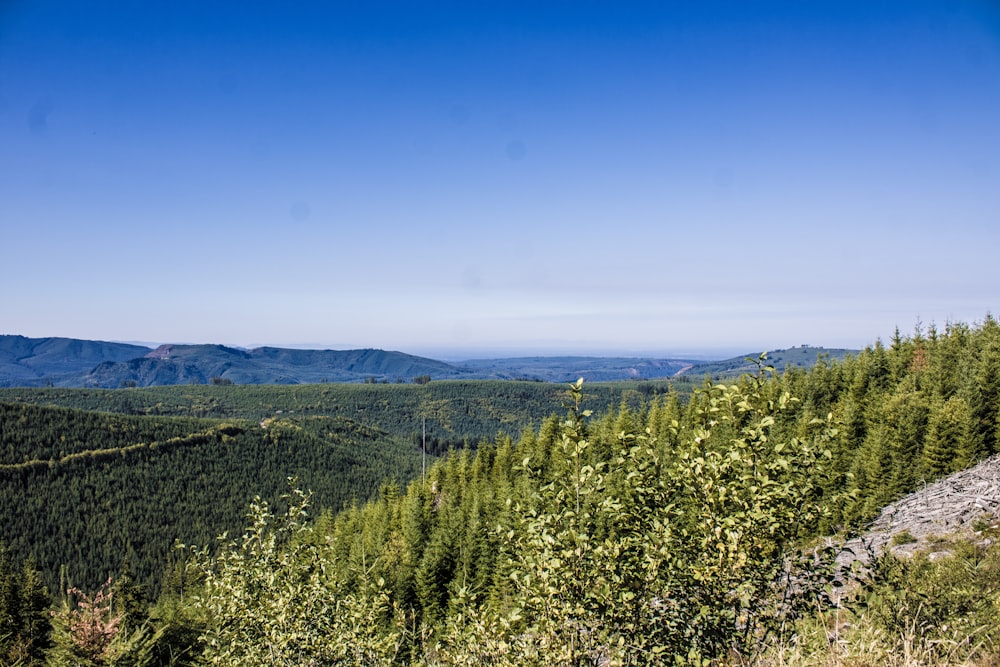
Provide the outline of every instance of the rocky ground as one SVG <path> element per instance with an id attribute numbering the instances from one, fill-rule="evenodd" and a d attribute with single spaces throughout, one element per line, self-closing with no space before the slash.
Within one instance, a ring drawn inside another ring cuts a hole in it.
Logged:
<path id="1" fill-rule="evenodd" d="M 873 553 L 881 553 L 888 547 L 895 555 L 908 556 L 919 550 L 930 551 L 933 558 L 943 536 L 962 536 L 987 542 L 990 538 L 984 536 L 984 529 L 996 525 L 1000 516 L 1000 454 L 969 468 L 937 481 L 885 507 L 879 516 L 860 537 L 848 541 L 838 561 L 846 567 L 855 559 L 866 562 Z M 946 547 L 941 547 L 941 553 L 946 553 Z"/>

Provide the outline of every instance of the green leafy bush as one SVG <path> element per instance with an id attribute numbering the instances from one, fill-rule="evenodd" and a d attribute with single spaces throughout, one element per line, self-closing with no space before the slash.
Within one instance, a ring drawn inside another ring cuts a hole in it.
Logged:
<path id="1" fill-rule="evenodd" d="M 204 549 L 195 552 L 195 564 L 203 583 L 193 602 L 206 618 L 206 628 L 201 638 L 204 647 L 203 662 L 210 665 L 242 665 L 249 666 L 350 664 L 355 665 L 391 665 L 401 646 L 401 632 L 394 624 L 396 619 L 382 580 L 372 581 L 362 572 L 363 588 L 355 591 L 345 591 L 334 571 L 335 562 L 321 546 L 302 538 L 309 531 L 305 522 L 308 496 L 296 490 L 287 498 L 288 510 L 276 517 L 265 502 L 255 499 L 248 516 L 251 523 L 243 537 L 225 543 L 216 557 Z"/>

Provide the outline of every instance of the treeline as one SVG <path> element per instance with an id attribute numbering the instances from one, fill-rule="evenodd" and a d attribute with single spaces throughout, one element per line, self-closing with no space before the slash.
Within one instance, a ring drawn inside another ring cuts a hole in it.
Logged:
<path id="1" fill-rule="evenodd" d="M 500 431 L 513 435 L 558 411 L 565 398 L 565 386 L 558 384 L 516 381 L 435 381 L 422 385 L 317 384 L 313 385 L 185 385 L 131 389 L 0 388 L 0 401 L 55 406 L 132 415 L 262 420 L 270 417 L 296 415 L 341 417 L 410 440 L 425 426 L 428 435 L 446 443 L 476 443 L 483 439 L 492 440 Z M 593 410 L 604 410 L 628 396 L 630 404 L 638 407 L 645 396 L 664 390 L 670 385 L 665 381 L 637 383 L 603 383 L 586 386 L 587 400 Z"/>
<path id="2" fill-rule="evenodd" d="M 887 347 L 880 342 L 837 364 L 821 363 L 808 371 L 791 369 L 781 377 L 782 386 L 803 399 L 793 429 L 813 418 L 832 414 L 841 432 L 832 444 L 835 474 L 829 492 L 844 488 L 854 495 L 836 506 L 835 526 L 840 523 L 856 524 L 870 517 L 888 502 L 944 474 L 957 471 L 1000 451 L 1000 324 L 990 315 L 980 324 L 948 323 L 941 332 L 934 325 L 905 337 L 897 331 Z"/>
<path id="3" fill-rule="evenodd" d="M 58 459 L 77 453 L 100 448 L 107 449 L 121 448 L 140 442 L 149 442 L 188 435 L 213 423 L 195 419 L 173 418 L 140 418 L 22 404 L 0 403 L 0 464 L 14 464 L 26 461 Z"/>

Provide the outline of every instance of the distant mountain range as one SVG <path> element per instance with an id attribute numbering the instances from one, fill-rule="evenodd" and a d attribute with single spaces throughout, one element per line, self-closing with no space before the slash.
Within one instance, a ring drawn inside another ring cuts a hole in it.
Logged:
<path id="1" fill-rule="evenodd" d="M 266 347 L 248 350 L 220 345 L 162 345 L 154 349 L 140 345 L 64 338 L 30 338 L 14 335 L 0 335 L 0 386 L 120 387 L 215 383 L 254 384 L 292 384 L 334 382 L 411 382 L 417 379 L 511 379 L 545 381 L 572 381 L 581 376 L 590 381 L 658 379 L 683 375 L 702 376 L 725 376 L 737 374 L 751 367 L 743 356 L 723 361 L 710 361 L 617 357 L 530 357 L 476 360 L 449 363 L 398 352 L 373 349 L 349 350 L 306 350 Z M 769 361 L 780 370 L 786 365 L 811 366 L 821 354 L 838 359 L 855 351 L 803 346 L 769 353 Z"/>

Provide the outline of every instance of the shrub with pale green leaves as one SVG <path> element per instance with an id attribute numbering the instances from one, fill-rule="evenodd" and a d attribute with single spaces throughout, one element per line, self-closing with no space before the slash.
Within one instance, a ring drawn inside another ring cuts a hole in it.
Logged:
<path id="1" fill-rule="evenodd" d="M 786 393 L 770 395 L 762 374 L 734 384 L 710 386 L 697 400 L 694 430 L 668 439 L 681 444 L 665 447 L 648 433 L 620 432 L 618 453 L 609 462 L 588 457 L 587 411 L 581 410 L 582 381 L 572 385 L 573 404 L 565 423 L 552 473 L 538 473 L 538 488 L 532 497 L 513 502 L 514 526 L 506 535 L 510 545 L 506 568 L 515 590 L 500 607 L 486 608 L 476 621 L 483 629 L 478 642 L 466 638 L 464 645 L 484 645 L 490 640 L 512 658 L 501 664 L 647 664 L 659 662 L 705 663 L 724 655 L 750 656 L 760 647 L 790 632 L 795 619 L 824 596 L 833 576 L 815 576 L 818 555 L 796 549 L 800 537 L 824 515 L 819 486 L 829 454 L 825 443 L 835 434 L 829 421 L 814 421 L 808 437 L 771 438 L 776 415 L 795 403 Z M 530 476 L 533 462 L 527 458 L 522 465 Z"/>
<path id="2" fill-rule="evenodd" d="M 288 498 L 288 511 L 276 517 L 266 503 L 257 498 L 249 510 L 250 525 L 242 537 L 225 543 L 218 554 L 212 557 L 205 548 L 195 553 L 195 565 L 202 574 L 203 584 L 194 601 L 207 618 L 207 628 L 202 637 L 206 665 L 295 666 L 343 664 L 360 665 L 390 665 L 399 652 L 402 634 L 382 580 L 370 581 L 361 573 L 363 588 L 345 591 L 336 575 L 336 562 L 323 547 L 305 539 L 308 495 L 296 490 Z"/>

